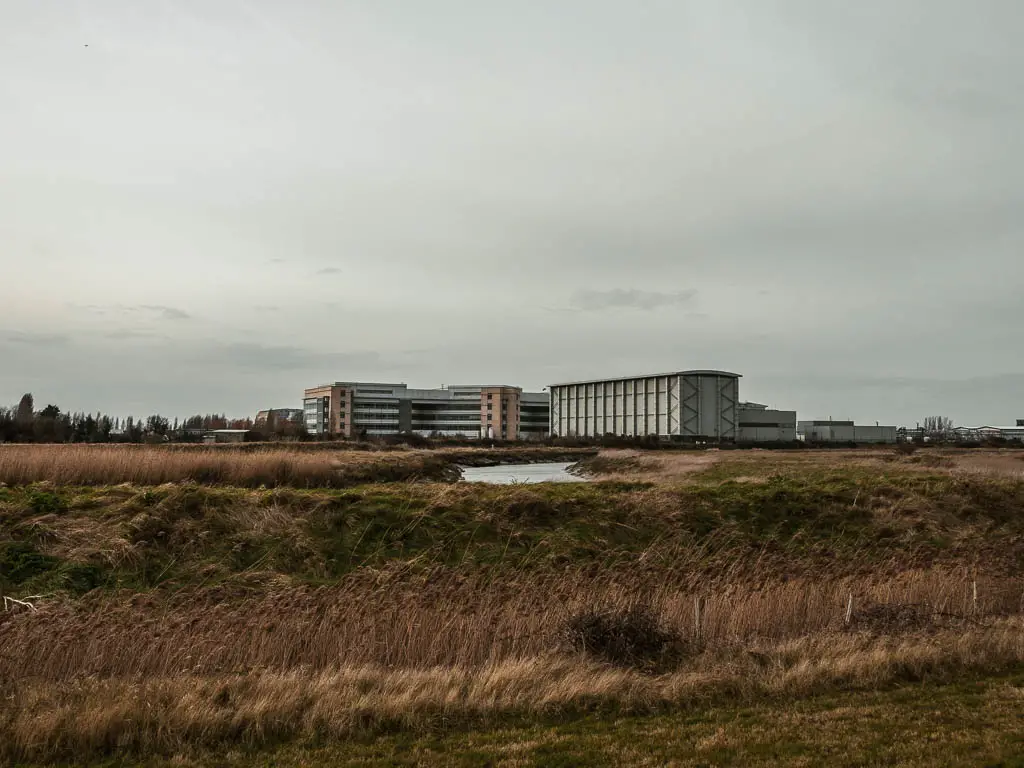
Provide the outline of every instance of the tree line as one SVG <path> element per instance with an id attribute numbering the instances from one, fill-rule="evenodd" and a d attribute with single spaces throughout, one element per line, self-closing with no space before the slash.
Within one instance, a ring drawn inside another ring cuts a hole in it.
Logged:
<path id="1" fill-rule="evenodd" d="M 64 412 L 57 405 L 49 404 L 37 411 L 32 393 L 26 393 L 15 407 L 0 407 L 0 442 L 41 443 L 133 443 L 156 442 L 200 442 L 204 432 L 220 429 L 258 430 L 267 435 L 299 436 L 300 425 L 278 423 L 276 418 L 257 426 L 251 418 L 231 419 L 222 414 L 194 415 L 183 420 L 167 418 L 157 413 L 144 418 L 114 416 L 102 413 Z"/>

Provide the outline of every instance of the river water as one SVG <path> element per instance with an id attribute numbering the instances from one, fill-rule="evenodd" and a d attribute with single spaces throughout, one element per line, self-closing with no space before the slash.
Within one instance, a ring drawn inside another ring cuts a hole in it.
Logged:
<path id="1" fill-rule="evenodd" d="M 464 481 L 494 484 L 531 483 L 544 482 L 585 482 L 584 478 L 571 474 L 567 470 L 573 463 L 559 462 L 555 463 L 520 464 L 507 464 L 483 467 L 461 467 Z"/>

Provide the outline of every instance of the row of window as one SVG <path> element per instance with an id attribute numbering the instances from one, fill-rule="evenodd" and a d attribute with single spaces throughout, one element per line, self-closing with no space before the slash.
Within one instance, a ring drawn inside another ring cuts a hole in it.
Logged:
<path id="1" fill-rule="evenodd" d="M 478 403 L 438 402 L 440 403 L 413 403 L 412 408 L 413 412 L 422 411 L 434 411 L 438 410 L 449 411 L 470 411 L 479 412 L 480 408 Z"/>
<path id="2" fill-rule="evenodd" d="M 413 424 L 413 430 L 417 432 L 479 432 L 481 427 L 477 424 L 452 424 L 445 422 L 438 422 L 435 424 Z"/>
<path id="3" fill-rule="evenodd" d="M 424 415 L 412 414 L 412 421 L 415 423 L 428 423 L 438 421 L 451 421 L 474 422 L 480 422 L 479 414 L 474 415 L 470 414 L 462 415 L 458 414 L 454 415 Z"/>
<path id="4" fill-rule="evenodd" d="M 656 409 L 652 407 L 648 409 L 641 407 L 636 409 L 630 408 L 623 409 L 601 408 L 595 409 L 591 408 L 587 409 L 566 409 L 559 411 L 564 415 L 566 415 L 571 418 L 591 418 L 596 417 L 598 418 L 615 416 L 650 415 L 664 416 L 672 412 L 664 408 Z"/>

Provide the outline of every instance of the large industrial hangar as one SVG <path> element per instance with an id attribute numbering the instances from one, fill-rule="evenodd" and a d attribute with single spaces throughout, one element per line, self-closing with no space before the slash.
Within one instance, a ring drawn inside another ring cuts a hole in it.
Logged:
<path id="1" fill-rule="evenodd" d="M 647 376 L 573 382 L 551 385 L 551 431 L 554 435 L 570 437 L 599 437 L 609 434 L 624 436 L 657 436 L 669 439 L 735 441 L 738 437 L 740 404 L 739 399 L 739 374 L 714 370 L 688 370 Z"/>

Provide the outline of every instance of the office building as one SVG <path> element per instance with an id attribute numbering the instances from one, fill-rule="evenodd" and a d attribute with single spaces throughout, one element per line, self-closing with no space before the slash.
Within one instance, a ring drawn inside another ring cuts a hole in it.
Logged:
<path id="1" fill-rule="evenodd" d="M 518 387 L 503 385 L 470 385 L 450 386 L 437 389 L 411 389 L 405 383 L 336 382 L 304 390 L 303 409 L 306 428 L 310 434 L 337 437 L 384 436 L 410 432 L 424 436 L 482 438 L 514 440 L 545 437 L 548 430 L 548 396 L 543 393 L 525 393 Z"/>

